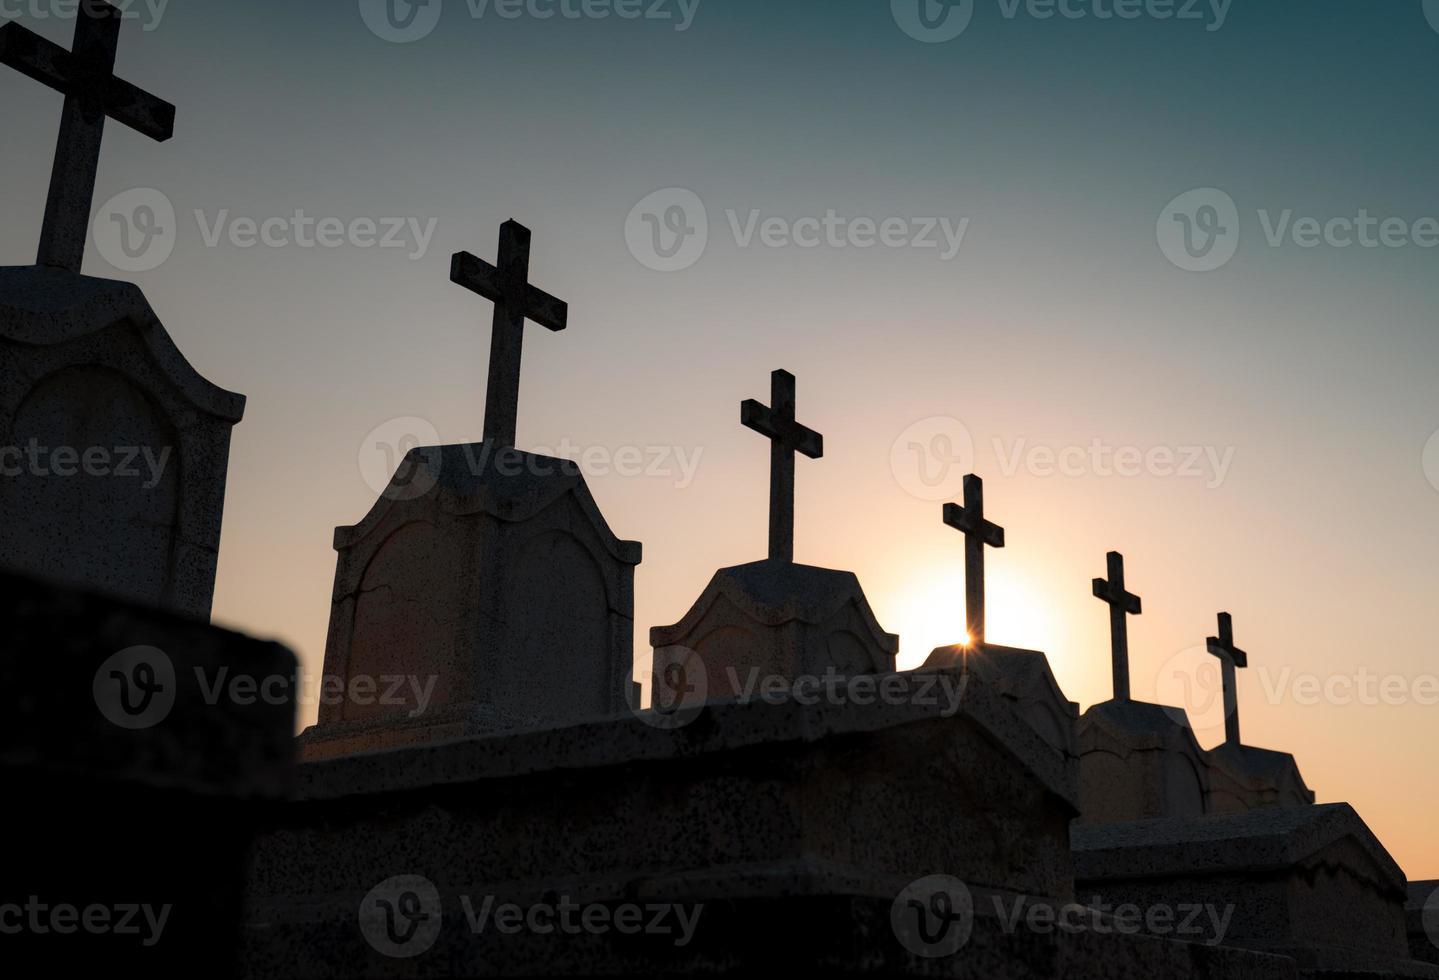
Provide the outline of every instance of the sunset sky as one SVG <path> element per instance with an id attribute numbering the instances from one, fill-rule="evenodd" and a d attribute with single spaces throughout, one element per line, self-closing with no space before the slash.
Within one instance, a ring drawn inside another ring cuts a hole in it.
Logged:
<path id="1" fill-rule="evenodd" d="M 139 282 L 184 354 L 210 380 L 250 398 L 234 436 L 215 620 L 290 645 L 314 674 L 322 663 L 335 559 L 331 533 L 367 513 L 392 464 L 379 443 L 477 440 L 481 430 L 491 305 L 448 281 L 450 253 L 463 248 L 492 261 L 499 224 L 511 216 L 533 229 L 533 282 L 571 304 L 568 332 L 527 331 L 518 445 L 587 459 L 590 486 L 615 532 L 646 545 L 636 582 L 636 677 L 648 680 L 648 627 L 677 622 L 717 568 L 764 557 L 768 458 L 765 441 L 738 424 L 741 399 L 767 399 L 772 368 L 797 374 L 799 420 L 825 435 L 825 459 L 798 461 L 796 559 L 857 572 L 906 669 L 963 633 L 963 539 L 940 520 L 967 470 L 985 477 L 989 518 L 1007 528 L 1008 547 L 989 554 L 989 640 L 1044 650 L 1065 693 L 1084 707 L 1110 697 L 1108 611 L 1089 593 L 1110 549 L 1122 551 L 1145 614 L 1130 623 L 1135 698 L 1176 702 L 1222 609 L 1251 660 L 1239 681 L 1245 742 L 1294 752 L 1319 801 L 1351 801 L 1412 878 L 1438 878 L 1439 518 L 1439 430 L 1439 177 L 1439 36 L 1420 1 L 1285 0 L 1196 6 L 1200 19 L 1096 18 L 1092 0 L 1046 20 L 1007 0 L 977 0 L 967 30 L 930 44 L 905 33 L 902 1 L 667 0 L 656 18 L 500 16 L 494 5 L 443 0 L 432 33 L 399 44 L 379 36 L 369 4 L 253 1 L 139 5 L 122 38 L 118 73 L 179 106 L 175 139 L 161 146 L 111 124 L 95 204 L 134 189 L 155 189 L 175 209 L 174 254 L 154 268 L 125 271 L 92 246 L 87 273 Z M 33 261 L 61 98 L 6 71 L 2 263 Z M 1199 236 L 1216 216 L 1238 251 L 1213 272 L 1183 269 L 1170 202 L 1197 188 L 1217 209 L 1192 211 Z M 648 234 L 693 225 L 697 201 L 709 225 L 704 253 L 645 250 Z M 296 212 L 362 229 L 327 248 L 288 225 Z M 4 13 L 68 47 L 73 24 L 15 5 Z M 362 228 L 392 220 L 403 248 L 372 246 Z M 1222 737 L 1222 719 L 1195 717 L 1205 746 Z M 248 225 L 270 220 L 272 243 L 246 245 Z M 1332 219 L 1376 223 L 1367 245 Z"/>

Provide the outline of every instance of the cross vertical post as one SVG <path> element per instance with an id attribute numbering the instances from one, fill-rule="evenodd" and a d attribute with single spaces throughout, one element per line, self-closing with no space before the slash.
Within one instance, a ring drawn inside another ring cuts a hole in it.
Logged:
<path id="1" fill-rule="evenodd" d="M 1117 701 L 1128 701 L 1131 697 L 1129 660 L 1127 634 L 1127 616 L 1142 614 L 1141 597 L 1128 592 L 1125 583 L 1123 555 L 1117 552 L 1108 552 L 1107 557 L 1107 579 L 1094 578 L 1092 582 L 1093 595 L 1109 605 L 1111 634 L 1113 681 L 1113 699 Z"/>
<path id="2" fill-rule="evenodd" d="M 159 142 L 172 137 L 176 107 L 113 76 L 122 19 L 120 10 L 103 0 L 84 0 L 79 6 L 72 50 L 68 51 L 13 22 L 0 27 L 0 62 L 64 94 L 65 98 L 37 259 L 37 264 L 79 273 L 83 262 L 105 123 L 111 117 Z"/>
<path id="3" fill-rule="evenodd" d="M 529 319 L 552 331 L 563 331 L 567 325 L 568 305 L 531 285 L 528 280 L 531 236 L 531 230 L 510 219 L 501 226 L 496 264 L 492 265 L 467 252 L 456 253 L 452 258 L 451 281 L 492 301 L 494 305 L 483 439 L 503 447 L 513 447 L 516 439 L 524 324 Z"/>
<path id="4" fill-rule="evenodd" d="M 984 512 L 983 483 L 980 477 L 971 474 L 965 476 L 963 483 L 964 505 L 945 503 L 943 514 L 945 524 L 962 532 L 965 536 L 966 598 L 966 620 L 969 642 L 977 648 L 981 648 L 985 641 L 985 547 L 1003 548 L 1005 544 L 1005 533 L 1003 528 L 986 520 Z"/>
<path id="5" fill-rule="evenodd" d="M 786 370 L 775 370 L 771 377 L 771 405 L 767 407 L 755 400 L 745 400 L 741 406 L 741 421 L 744 426 L 771 439 L 771 462 L 769 528 L 769 559 L 793 563 L 794 540 L 795 453 L 800 453 L 813 460 L 823 457 L 823 436 L 796 421 L 796 378 Z"/>
<path id="6" fill-rule="evenodd" d="M 1207 640 L 1207 650 L 1221 661 L 1223 676 L 1223 690 L 1227 744 L 1237 746 L 1241 744 L 1240 723 L 1237 699 L 1237 669 L 1247 668 L 1247 653 L 1234 645 L 1232 618 L 1228 612 L 1220 612 L 1218 616 L 1218 637 L 1211 636 Z"/>

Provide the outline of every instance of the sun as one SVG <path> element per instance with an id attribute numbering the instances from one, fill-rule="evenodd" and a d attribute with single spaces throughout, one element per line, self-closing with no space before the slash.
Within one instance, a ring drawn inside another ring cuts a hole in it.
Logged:
<path id="1" fill-rule="evenodd" d="M 900 634 L 901 650 L 898 662 L 899 669 L 912 669 L 922 665 L 934 648 L 973 642 L 965 628 L 965 597 L 963 568 L 947 562 L 916 575 L 887 606 L 886 628 Z M 1038 590 L 1018 572 L 997 568 L 987 574 L 986 630 L 989 643 L 1052 652 L 1057 638 L 1047 604 Z"/>

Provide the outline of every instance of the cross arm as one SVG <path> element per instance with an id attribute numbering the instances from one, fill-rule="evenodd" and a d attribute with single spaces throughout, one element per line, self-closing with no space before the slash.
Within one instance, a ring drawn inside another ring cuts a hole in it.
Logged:
<path id="1" fill-rule="evenodd" d="M 1218 657 L 1226 657 L 1233 661 L 1237 668 L 1247 668 L 1247 654 L 1244 650 L 1225 644 L 1217 637 L 1209 637 L 1207 641 L 1208 652 Z"/>
<path id="2" fill-rule="evenodd" d="M 95 98 L 108 116 L 161 143 L 172 137 L 176 111 L 175 106 L 148 93 L 125 81 L 107 76 L 94 80 L 72 53 L 14 22 L 0 28 L 0 62 L 39 82 L 68 95 Z"/>
<path id="3" fill-rule="evenodd" d="M 467 251 L 460 251 L 453 255 L 450 275 L 451 281 L 489 300 L 498 302 L 502 298 L 497 271 L 494 266 Z"/>
<path id="4" fill-rule="evenodd" d="M 525 297 L 525 313 L 534 322 L 552 331 L 558 332 L 566 329 L 568 308 L 567 303 L 556 298 L 533 286 L 527 286 Z"/>
<path id="5" fill-rule="evenodd" d="M 955 503 L 948 503 L 943 507 L 944 522 L 949 526 L 966 534 L 978 534 L 986 545 L 996 548 L 1005 548 L 1005 534 L 1004 529 L 986 520 L 976 522 L 970 510 Z"/>
<path id="6" fill-rule="evenodd" d="M 775 419 L 774 411 L 753 398 L 741 403 L 741 424 L 812 459 L 820 459 L 824 456 L 823 435 L 795 422 L 785 423 Z"/>
<path id="7" fill-rule="evenodd" d="M 1106 602 L 1120 607 L 1127 613 L 1131 615 L 1140 615 L 1142 611 L 1142 601 L 1140 597 L 1121 589 L 1116 589 L 1109 580 L 1095 577 L 1092 581 L 1093 595 Z"/>

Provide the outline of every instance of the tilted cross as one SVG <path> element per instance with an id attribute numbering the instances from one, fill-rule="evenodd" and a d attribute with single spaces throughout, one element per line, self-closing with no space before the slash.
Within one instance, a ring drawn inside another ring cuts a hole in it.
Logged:
<path id="1" fill-rule="evenodd" d="M 970 644 L 981 648 L 985 640 L 985 547 L 1003 548 L 1005 544 L 1005 529 L 986 520 L 984 515 L 983 484 L 980 477 L 970 474 L 963 478 L 964 506 L 952 503 L 945 504 L 943 512 L 945 524 L 964 533 L 966 541 L 965 561 L 966 575 L 966 618 Z"/>
<path id="2" fill-rule="evenodd" d="M 102 0 L 82 0 L 71 52 L 12 22 L 0 29 L 0 62 L 66 95 L 37 259 L 38 264 L 79 273 L 83 261 L 105 122 L 108 116 L 160 142 L 172 137 L 176 107 L 114 76 L 121 20 L 120 10 Z"/>
<path id="3" fill-rule="evenodd" d="M 496 265 L 492 265 L 467 252 L 456 253 L 452 260 L 451 281 L 494 302 L 493 325 L 484 426 L 484 439 L 505 447 L 515 446 L 524 325 L 527 318 L 552 331 L 563 331 L 567 325 L 567 304 L 531 285 L 528 280 L 531 236 L 530 230 L 510 219 L 501 226 Z"/>
<path id="4" fill-rule="evenodd" d="M 1117 701 L 1129 701 L 1131 696 L 1127 632 L 1127 616 L 1141 614 L 1141 598 L 1125 590 L 1124 558 L 1119 552 L 1109 552 L 1107 556 L 1107 567 L 1108 579 L 1095 578 L 1092 583 L 1094 596 L 1107 603 L 1110 610 L 1113 676 L 1113 698 Z"/>
<path id="5" fill-rule="evenodd" d="M 767 407 L 753 399 L 742 402 L 741 421 L 743 425 L 771 439 L 771 473 L 769 531 L 769 558 L 792 563 L 794 554 L 795 452 L 812 459 L 823 457 L 823 436 L 796 422 L 796 378 L 787 371 L 777 370 L 772 373 L 772 405 Z"/>
<path id="6" fill-rule="evenodd" d="M 1234 645 L 1232 619 L 1228 612 L 1218 613 L 1218 637 L 1208 637 L 1207 644 L 1208 652 L 1220 659 L 1223 672 L 1223 691 L 1226 726 L 1226 742 L 1231 745 L 1241 745 L 1239 717 L 1237 699 L 1237 679 L 1236 668 L 1247 668 L 1247 653 Z"/>

